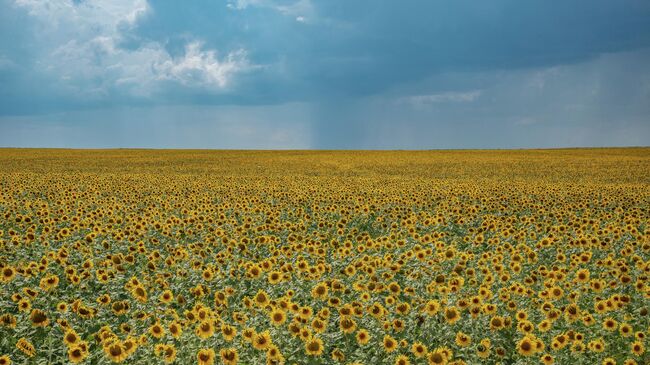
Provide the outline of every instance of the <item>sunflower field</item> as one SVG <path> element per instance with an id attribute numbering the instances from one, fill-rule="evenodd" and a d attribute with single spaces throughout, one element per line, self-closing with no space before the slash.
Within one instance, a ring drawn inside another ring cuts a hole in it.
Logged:
<path id="1" fill-rule="evenodd" d="M 0 364 L 369 364 L 650 364 L 650 148 L 496 151 L 280 151 L 60 150 L 2 149 L 0 155 Z"/>

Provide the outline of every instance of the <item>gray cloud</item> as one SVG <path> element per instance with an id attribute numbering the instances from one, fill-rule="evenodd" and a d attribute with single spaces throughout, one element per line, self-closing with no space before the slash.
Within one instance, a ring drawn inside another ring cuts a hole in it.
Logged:
<path id="1" fill-rule="evenodd" d="M 549 147 L 587 145 L 647 145 L 650 109 L 650 3 L 643 0 L 576 0 L 560 2 L 499 0 L 487 2 L 405 1 L 393 4 L 372 1 L 314 0 L 153 1 L 103 0 L 99 3 L 67 0 L 0 0 L 0 144 L 11 146 L 140 146 L 154 147 L 269 148 L 286 147 L 351 148 Z"/>
<path id="2" fill-rule="evenodd" d="M 347 131 L 337 134 L 350 137 L 333 141 L 330 135 L 315 139 L 315 145 L 323 147 L 334 144 L 339 148 L 427 149 L 434 148 L 506 148 L 583 146 L 650 145 L 650 65 L 646 63 L 650 50 L 641 51 L 607 54 L 590 61 L 569 65 L 495 72 L 487 71 L 443 74 L 376 96 L 360 99 L 355 103 L 347 103 L 345 113 L 330 113 L 325 109 L 319 119 L 323 129 L 332 124 L 327 121 L 335 118 L 334 128 Z M 404 102 L 403 94 L 416 95 L 429 95 L 434 102 Z M 442 92 L 450 85 L 462 86 L 466 91 Z M 477 89 L 482 90 L 478 98 Z"/>

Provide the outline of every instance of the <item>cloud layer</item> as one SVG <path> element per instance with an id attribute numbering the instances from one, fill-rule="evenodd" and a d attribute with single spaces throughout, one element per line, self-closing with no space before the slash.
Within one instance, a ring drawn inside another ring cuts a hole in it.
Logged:
<path id="1" fill-rule="evenodd" d="M 191 124 L 167 121 L 169 136 L 159 134 L 160 146 L 192 147 L 253 146 L 283 147 L 254 134 L 234 133 L 227 123 L 254 125 L 267 136 L 285 136 L 286 147 L 347 148 L 409 148 L 500 147 L 650 144 L 650 108 L 650 3 L 642 0 L 608 1 L 604 0 L 551 2 L 536 0 L 525 3 L 503 0 L 480 3 L 472 1 L 405 1 L 395 4 L 372 1 L 314 0 L 200 0 L 189 2 L 134 0 L 0 0 L 0 145 L 62 145 L 46 138 L 66 134 L 39 134 L 37 125 L 69 131 L 75 128 L 92 135 L 93 125 L 106 132 L 99 138 L 85 138 L 99 146 L 125 146 L 123 130 L 130 125 L 142 131 L 154 125 L 164 109 L 181 120 L 199 119 Z M 214 135 L 221 127 L 228 140 L 191 138 L 191 134 Z M 111 133 L 110 118 L 125 125 Z M 30 125 L 28 134 L 20 124 Z M 31 133 L 32 141 L 21 138 Z"/>
<path id="2" fill-rule="evenodd" d="M 227 88 L 235 76 L 251 68 L 244 49 L 229 50 L 221 56 L 217 50 L 205 47 L 199 35 L 185 39 L 183 50 L 180 54 L 172 55 L 161 41 L 140 38 L 134 30 L 145 17 L 154 16 L 152 6 L 145 0 L 107 0 L 85 1 L 61 0 L 16 0 L 12 7 L 24 10 L 28 14 L 34 38 L 39 41 L 39 47 L 35 52 L 31 71 L 42 77 L 44 81 L 54 85 L 63 96 L 82 101 L 99 101 L 117 97 L 153 97 L 165 87 L 171 87 L 168 82 L 176 83 L 183 87 L 202 89 L 208 91 L 221 91 Z"/>

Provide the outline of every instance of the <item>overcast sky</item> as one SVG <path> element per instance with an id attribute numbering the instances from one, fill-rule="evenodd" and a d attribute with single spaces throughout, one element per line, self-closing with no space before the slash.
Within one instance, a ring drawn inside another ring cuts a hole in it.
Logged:
<path id="1" fill-rule="evenodd" d="M 341 0 L 195 0 L 191 1 L 103 0 L 0 0 L 0 146 L 26 147 L 256 148 L 385 149 L 501 148 L 650 145 L 650 2 L 646 0 L 531 1 Z"/>

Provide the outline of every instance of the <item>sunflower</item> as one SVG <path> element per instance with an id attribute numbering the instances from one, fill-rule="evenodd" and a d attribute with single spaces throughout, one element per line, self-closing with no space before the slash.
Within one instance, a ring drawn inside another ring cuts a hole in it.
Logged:
<path id="1" fill-rule="evenodd" d="M 0 326 L 6 327 L 12 329 L 16 328 L 17 321 L 16 317 L 12 314 L 6 313 L 7 314 L 0 315 Z"/>
<path id="2" fill-rule="evenodd" d="M 625 323 L 624 323 L 619 326 L 619 331 L 622 337 L 629 337 L 633 335 L 633 329 L 629 324 Z"/>
<path id="3" fill-rule="evenodd" d="M 66 346 L 70 347 L 76 344 L 80 339 L 77 333 L 72 329 L 68 329 L 64 334 L 63 340 L 66 345 Z"/>
<path id="4" fill-rule="evenodd" d="M 131 294 L 135 297 L 135 299 L 142 303 L 148 302 L 147 301 L 148 295 L 146 289 L 141 285 L 137 285 L 131 290 Z"/>
<path id="5" fill-rule="evenodd" d="M 356 334 L 355 336 L 356 340 L 359 345 L 365 345 L 369 342 L 371 337 L 368 331 L 364 329 L 360 329 Z"/>
<path id="6" fill-rule="evenodd" d="M 380 319 L 381 318 L 385 315 L 386 311 L 386 309 L 379 303 L 374 303 L 368 310 L 371 315 L 372 316 L 376 319 Z"/>
<path id="7" fill-rule="evenodd" d="M 266 355 L 267 363 L 280 364 L 284 363 L 285 358 L 284 357 L 279 349 L 276 345 L 273 344 L 272 343 L 266 351 Z"/>
<path id="8" fill-rule="evenodd" d="M 505 326 L 504 318 L 500 316 L 495 316 L 491 318 L 490 323 L 490 329 L 493 330 L 499 330 L 504 328 Z M 523 323 L 523 320 L 522 322 L 519 323 Z"/>
<path id="9" fill-rule="evenodd" d="M 518 321 L 528 320 L 528 313 L 524 310 L 518 310 L 515 316 Z"/>
<path id="10" fill-rule="evenodd" d="M 175 361 L 176 360 L 177 352 L 176 348 L 173 344 L 171 345 L 165 345 L 165 346 L 162 352 L 165 363 L 171 363 Z"/>
<path id="11" fill-rule="evenodd" d="M 410 311 L 410 305 L 406 302 L 401 302 L 396 305 L 395 309 L 398 314 L 405 315 Z"/>
<path id="12" fill-rule="evenodd" d="M 642 341 L 644 340 L 646 336 L 644 332 L 640 331 L 636 331 L 638 332 L 635 332 L 635 338 L 640 341 Z"/>
<path id="13" fill-rule="evenodd" d="M 395 360 L 394 364 L 397 365 L 410 365 L 411 363 L 409 359 L 406 355 L 398 355 Z"/>
<path id="14" fill-rule="evenodd" d="M 421 358 L 427 355 L 427 348 L 425 345 L 420 342 L 414 342 L 411 347 L 411 351 L 416 358 Z"/>
<path id="15" fill-rule="evenodd" d="M 165 331 L 163 327 L 160 323 L 157 322 L 149 328 L 149 333 L 155 338 L 159 339 L 165 336 Z"/>
<path id="16" fill-rule="evenodd" d="M 256 333 L 253 338 L 253 347 L 258 350 L 266 350 L 269 346 L 271 344 L 271 340 L 269 330 L 260 333 Z"/>
<path id="17" fill-rule="evenodd" d="M 96 313 L 96 311 L 94 308 L 88 307 L 84 305 L 80 305 L 76 311 L 79 316 L 84 319 L 89 319 L 94 317 Z"/>
<path id="18" fill-rule="evenodd" d="M 49 275 L 41 279 L 39 287 L 45 291 L 49 291 L 53 289 L 58 286 L 59 282 L 59 277 L 55 275 Z"/>
<path id="19" fill-rule="evenodd" d="M 558 335 L 553 338 L 551 344 L 551 348 L 556 351 L 561 349 L 568 345 L 569 344 L 568 337 L 565 335 Z"/>
<path id="20" fill-rule="evenodd" d="M 617 363 L 615 359 L 610 357 L 606 357 L 608 358 L 604 358 L 601 363 L 603 365 L 616 365 Z"/>
<path id="21" fill-rule="evenodd" d="M 323 342 L 320 338 L 316 337 L 312 337 L 306 341 L 305 344 L 305 351 L 307 355 L 314 356 L 321 356 L 324 350 Z"/>
<path id="22" fill-rule="evenodd" d="M 26 312 L 31 310 L 31 303 L 27 298 L 23 298 L 18 301 L 17 305 L 20 312 Z"/>
<path id="23" fill-rule="evenodd" d="M 304 306 L 299 308 L 299 317 L 302 319 L 307 320 L 312 317 L 313 313 L 313 309 L 309 306 Z"/>
<path id="24" fill-rule="evenodd" d="M 428 354 L 428 363 L 431 365 L 444 365 L 448 363 L 448 358 L 446 352 L 443 351 L 439 349 L 436 349 Z"/>
<path id="25" fill-rule="evenodd" d="M 133 336 L 128 336 L 122 343 L 126 353 L 128 357 L 129 356 L 134 353 L 137 349 L 138 345 L 138 340 L 132 337 Z M 147 338 L 143 334 L 142 338 Z"/>
<path id="26" fill-rule="evenodd" d="M 632 343 L 630 348 L 632 353 L 637 356 L 639 356 L 641 355 L 645 352 L 645 348 L 643 342 L 639 341 L 636 341 Z"/>
<path id="27" fill-rule="evenodd" d="M 129 311 L 130 307 L 130 305 L 128 301 L 118 301 L 112 303 L 111 308 L 114 314 L 118 316 L 121 315 L 125 314 Z"/>
<path id="28" fill-rule="evenodd" d="M 237 350 L 234 348 L 225 348 L 220 350 L 220 354 L 222 361 L 225 365 L 236 365 L 239 359 L 239 355 Z"/>
<path id="29" fill-rule="evenodd" d="M 356 320 L 355 322 L 352 318 L 346 317 L 341 317 L 339 321 L 339 326 L 341 331 L 347 334 L 353 333 L 356 329 L 357 327 Z"/>
<path id="30" fill-rule="evenodd" d="M 221 332 L 223 336 L 224 339 L 229 342 L 233 340 L 237 334 L 237 332 L 236 328 L 230 325 L 226 324 L 222 324 L 221 328 Z M 266 337 L 269 341 L 270 340 L 270 336 L 268 336 L 268 332 L 267 330 L 265 339 Z"/>
<path id="31" fill-rule="evenodd" d="M 575 354 L 583 352 L 585 350 L 585 346 L 583 342 L 579 341 L 575 341 L 571 346 L 571 352 L 575 353 Z"/>
<path id="32" fill-rule="evenodd" d="M 204 320 L 197 325 L 195 332 L 198 337 L 202 339 L 206 339 L 212 337 L 214 334 L 214 327 L 211 320 Z"/>
<path id="33" fill-rule="evenodd" d="M 69 361 L 76 364 L 81 362 L 88 356 L 88 352 L 81 347 L 77 346 L 73 346 L 68 349 L 67 355 L 68 354 Z"/>
<path id="34" fill-rule="evenodd" d="M 262 272 L 261 268 L 257 265 L 253 265 L 248 269 L 247 276 L 252 279 L 256 279 L 259 278 Z"/>
<path id="35" fill-rule="evenodd" d="M 470 345 L 471 341 L 471 337 L 468 335 L 462 332 L 458 332 L 456 335 L 455 340 L 456 344 L 461 347 L 466 347 Z"/>
<path id="36" fill-rule="evenodd" d="M 168 328 L 170 333 L 173 337 L 177 339 L 181 336 L 183 331 L 182 328 L 181 324 L 177 321 L 173 321 L 169 324 Z"/>
<path id="37" fill-rule="evenodd" d="M 319 283 L 312 288 L 311 293 L 312 297 L 316 299 L 320 299 L 322 300 L 327 299 L 328 293 L 328 288 L 326 284 L 324 283 Z"/>
<path id="38" fill-rule="evenodd" d="M 599 353 L 603 352 L 605 349 L 605 343 L 603 339 L 599 338 L 588 343 L 588 345 L 587 345 L 590 350 L 594 352 Z"/>
<path id="39" fill-rule="evenodd" d="M 553 356 L 549 354 L 544 354 L 544 355 L 540 357 L 540 361 L 545 365 L 553 365 L 555 362 L 555 360 Z"/>
<path id="40" fill-rule="evenodd" d="M 268 295 L 265 291 L 260 289 L 257 293 L 254 298 L 254 303 L 259 307 L 264 307 L 269 304 L 269 299 Z"/>
<path id="41" fill-rule="evenodd" d="M 205 281 L 212 281 L 214 277 L 214 273 L 213 270 L 208 268 L 209 269 L 205 269 L 202 273 L 202 276 Z"/>
<path id="42" fill-rule="evenodd" d="M 345 353 L 339 348 L 335 348 L 330 355 L 334 361 L 341 363 L 345 361 Z"/>
<path id="43" fill-rule="evenodd" d="M 275 285 L 282 281 L 283 277 L 283 275 L 281 272 L 277 271 L 273 271 L 268 274 L 268 281 L 271 285 Z"/>
<path id="44" fill-rule="evenodd" d="M 490 348 L 491 347 L 486 345 L 483 341 L 477 345 L 476 350 L 477 354 L 480 358 L 484 359 L 489 357 L 491 352 Z"/>
<path id="45" fill-rule="evenodd" d="M 247 342 L 252 343 L 256 333 L 254 329 L 249 327 L 247 327 L 242 330 L 242 339 Z M 291 324 L 289 327 L 291 328 Z"/>
<path id="46" fill-rule="evenodd" d="M 118 341 L 107 344 L 104 348 L 105 353 L 111 361 L 119 363 L 125 360 L 128 356 L 127 352 L 123 345 Z"/>
<path id="47" fill-rule="evenodd" d="M 171 290 L 164 290 L 159 297 L 160 302 L 165 303 L 163 304 L 168 304 L 173 301 L 174 297 L 174 296 Z"/>
<path id="48" fill-rule="evenodd" d="M 236 311 L 234 313 L 233 311 L 232 317 L 238 324 L 243 325 L 247 322 L 249 318 L 248 317 L 245 313 Z"/>
<path id="49" fill-rule="evenodd" d="M 97 340 L 103 344 L 109 343 L 108 342 L 117 340 L 117 336 L 113 333 L 109 326 L 106 325 L 99 329 L 99 330 L 96 334 Z"/>
<path id="50" fill-rule="evenodd" d="M 577 271 L 575 275 L 575 281 L 578 283 L 585 283 L 589 281 L 590 277 L 590 273 L 588 269 L 581 269 Z"/>
<path id="51" fill-rule="evenodd" d="M 287 315 L 286 315 L 285 311 L 282 310 L 278 308 L 276 308 L 271 311 L 269 315 L 270 316 L 271 322 L 276 327 L 281 325 L 285 323 L 287 319 Z"/>
<path id="52" fill-rule="evenodd" d="M 36 352 L 35 348 L 32 343 L 23 337 L 18 340 L 16 344 L 16 348 L 25 354 L 25 355 L 29 357 L 33 357 L 34 356 Z"/>
<path id="53" fill-rule="evenodd" d="M 522 320 L 518 322 L 517 326 L 517 330 L 524 333 L 531 333 L 535 328 L 534 324 L 531 322 L 527 320 Z M 502 323 L 503 326 L 505 326 L 506 320 L 504 319 Z M 496 318 L 495 316 L 493 319 Z"/>
<path id="54" fill-rule="evenodd" d="M 316 333 L 322 333 L 326 331 L 327 327 L 327 322 L 326 322 L 319 318 L 314 318 L 311 323 L 311 327 L 313 328 Z"/>
<path id="55" fill-rule="evenodd" d="M 106 305 L 110 304 L 111 300 L 111 299 L 110 295 L 106 294 L 104 294 L 100 296 L 96 300 L 98 304 L 102 305 Z"/>
<path id="56" fill-rule="evenodd" d="M 42 311 L 38 309 L 33 309 L 31 312 L 30 316 L 30 320 L 33 326 L 36 327 L 44 327 L 48 326 L 50 322 L 46 314 Z"/>
<path id="57" fill-rule="evenodd" d="M 398 345 L 397 341 L 395 339 L 389 335 L 385 335 L 383 339 L 383 346 L 385 351 L 389 353 L 393 352 L 397 349 Z"/>
<path id="58" fill-rule="evenodd" d="M 200 349 L 197 353 L 197 355 L 198 365 L 213 365 L 215 360 L 215 351 L 212 349 Z"/>
<path id="59" fill-rule="evenodd" d="M 67 303 L 63 302 L 59 302 L 56 307 L 59 312 L 63 313 L 67 312 L 68 308 L 68 307 Z"/>
<path id="60" fill-rule="evenodd" d="M 11 365 L 11 360 L 8 355 L 4 355 L 0 356 L 0 365 Z"/>
<path id="61" fill-rule="evenodd" d="M 552 325 L 552 322 L 546 319 L 538 323 L 537 327 L 540 332 L 547 332 L 551 329 Z"/>
<path id="62" fill-rule="evenodd" d="M 81 284 L 81 278 L 76 275 L 72 275 L 70 278 L 70 282 L 75 285 L 79 285 L 80 282 Z"/>
<path id="63" fill-rule="evenodd" d="M 517 346 L 517 349 L 520 354 L 524 356 L 530 356 L 534 354 L 536 350 L 536 346 L 535 342 L 531 340 L 528 336 L 524 336 L 519 342 Z"/>
<path id="64" fill-rule="evenodd" d="M 450 307 L 445 309 L 445 319 L 449 324 L 453 324 L 457 322 L 460 318 L 460 315 L 458 311 L 455 307 Z"/>
<path id="65" fill-rule="evenodd" d="M 616 330 L 618 326 L 618 322 L 612 318 L 610 316 L 603 321 L 603 328 L 609 331 L 614 331 Z"/>
<path id="66" fill-rule="evenodd" d="M 161 356 L 163 353 L 165 349 L 166 344 L 160 343 L 154 345 L 154 354 L 157 356 Z"/>
<path id="67" fill-rule="evenodd" d="M 14 267 L 10 266 L 7 266 L 2 269 L 2 275 L 0 276 L 0 280 L 4 283 L 8 283 L 13 280 L 16 274 L 16 271 Z"/>

